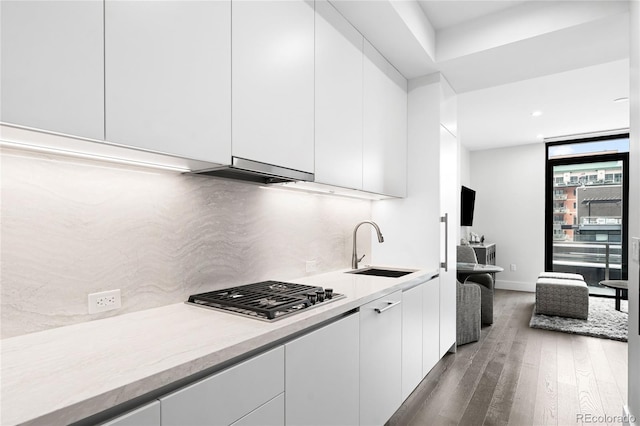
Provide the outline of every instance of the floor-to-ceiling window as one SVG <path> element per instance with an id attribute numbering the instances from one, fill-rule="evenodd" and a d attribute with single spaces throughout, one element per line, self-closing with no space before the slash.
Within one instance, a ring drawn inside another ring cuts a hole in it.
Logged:
<path id="1" fill-rule="evenodd" d="M 545 269 L 551 271 L 579 273 L 584 276 L 592 294 L 611 295 L 613 290 L 599 285 L 600 281 L 607 279 L 627 279 L 628 167 L 628 157 L 629 143 L 628 134 L 547 142 L 546 201 Z"/>

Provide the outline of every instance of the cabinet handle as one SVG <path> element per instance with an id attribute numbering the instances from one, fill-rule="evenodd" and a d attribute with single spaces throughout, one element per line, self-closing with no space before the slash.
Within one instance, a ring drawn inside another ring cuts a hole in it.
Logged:
<path id="1" fill-rule="evenodd" d="M 444 268 L 445 272 L 448 271 L 448 213 L 445 213 L 440 219 L 440 223 L 444 223 L 445 233 L 445 254 L 445 258 L 444 262 L 441 262 L 440 265 L 441 268 Z"/>
<path id="2" fill-rule="evenodd" d="M 396 302 L 387 302 L 388 305 L 386 307 L 382 308 L 374 308 L 375 311 L 380 314 L 400 304 L 401 302 L 402 301 L 398 301 Z"/>

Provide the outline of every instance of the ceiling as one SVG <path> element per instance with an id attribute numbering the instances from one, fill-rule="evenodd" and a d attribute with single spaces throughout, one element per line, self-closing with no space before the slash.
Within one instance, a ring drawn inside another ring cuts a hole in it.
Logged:
<path id="1" fill-rule="evenodd" d="M 613 102 L 629 93 L 628 47 L 629 43 L 629 4 L 627 0 L 569 0 L 559 1 L 503 0 L 497 1 L 437 0 L 332 0 L 333 5 L 408 79 L 440 71 L 458 94 L 458 134 L 461 144 L 471 151 L 542 142 L 544 137 L 553 137 L 624 128 L 629 126 L 629 102 Z M 532 111 L 542 111 L 542 116 L 532 117 Z"/>
<path id="2" fill-rule="evenodd" d="M 479 0 L 475 1 L 463 0 L 458 1 L 446 0 L 418 0 L 419 5 L 435 29 L 438 30 L 449 27 L 503 10 L 522 3 L 527 0 L 510 0 L 488 1 Z"/>

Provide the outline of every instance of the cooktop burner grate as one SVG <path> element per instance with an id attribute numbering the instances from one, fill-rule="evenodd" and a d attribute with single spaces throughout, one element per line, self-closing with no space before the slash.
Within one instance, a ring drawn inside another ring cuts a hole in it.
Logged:
<path id="1" fill-rule="evenodd" d="M 265 281 L 257 283 L 224 289 L 190 296 L 188 303 L 214 308 L 268 320 L 273 320 L 284 315 L 293 313 L 312 306 L 312 303 L 306 295 L 324 291 L 321 287 L 275 281 Z M 343 297 L 342 295 L 333 295 L 334 300 Z"/>

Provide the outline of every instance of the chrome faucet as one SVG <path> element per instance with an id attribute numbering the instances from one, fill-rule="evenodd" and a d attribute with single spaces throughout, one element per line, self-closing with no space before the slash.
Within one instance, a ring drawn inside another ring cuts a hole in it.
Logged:
<path id="1" fill-rule="evenodd" d="M 358 269 L 358 264 L 365 256 L 358 258 L 357 254 L 356 241 L 356 237 L 358 228 L 363 224 L 367 223 L 373 226 L 377 232 L 378 242 L 380 243 L 384 242 L 384 238 L 381 233 L 379 226 L 375 222 L 371 221 L 363 221 L 356 225 L 353 232 L 353 241 L 352 264 L 352 269 Z"/>

